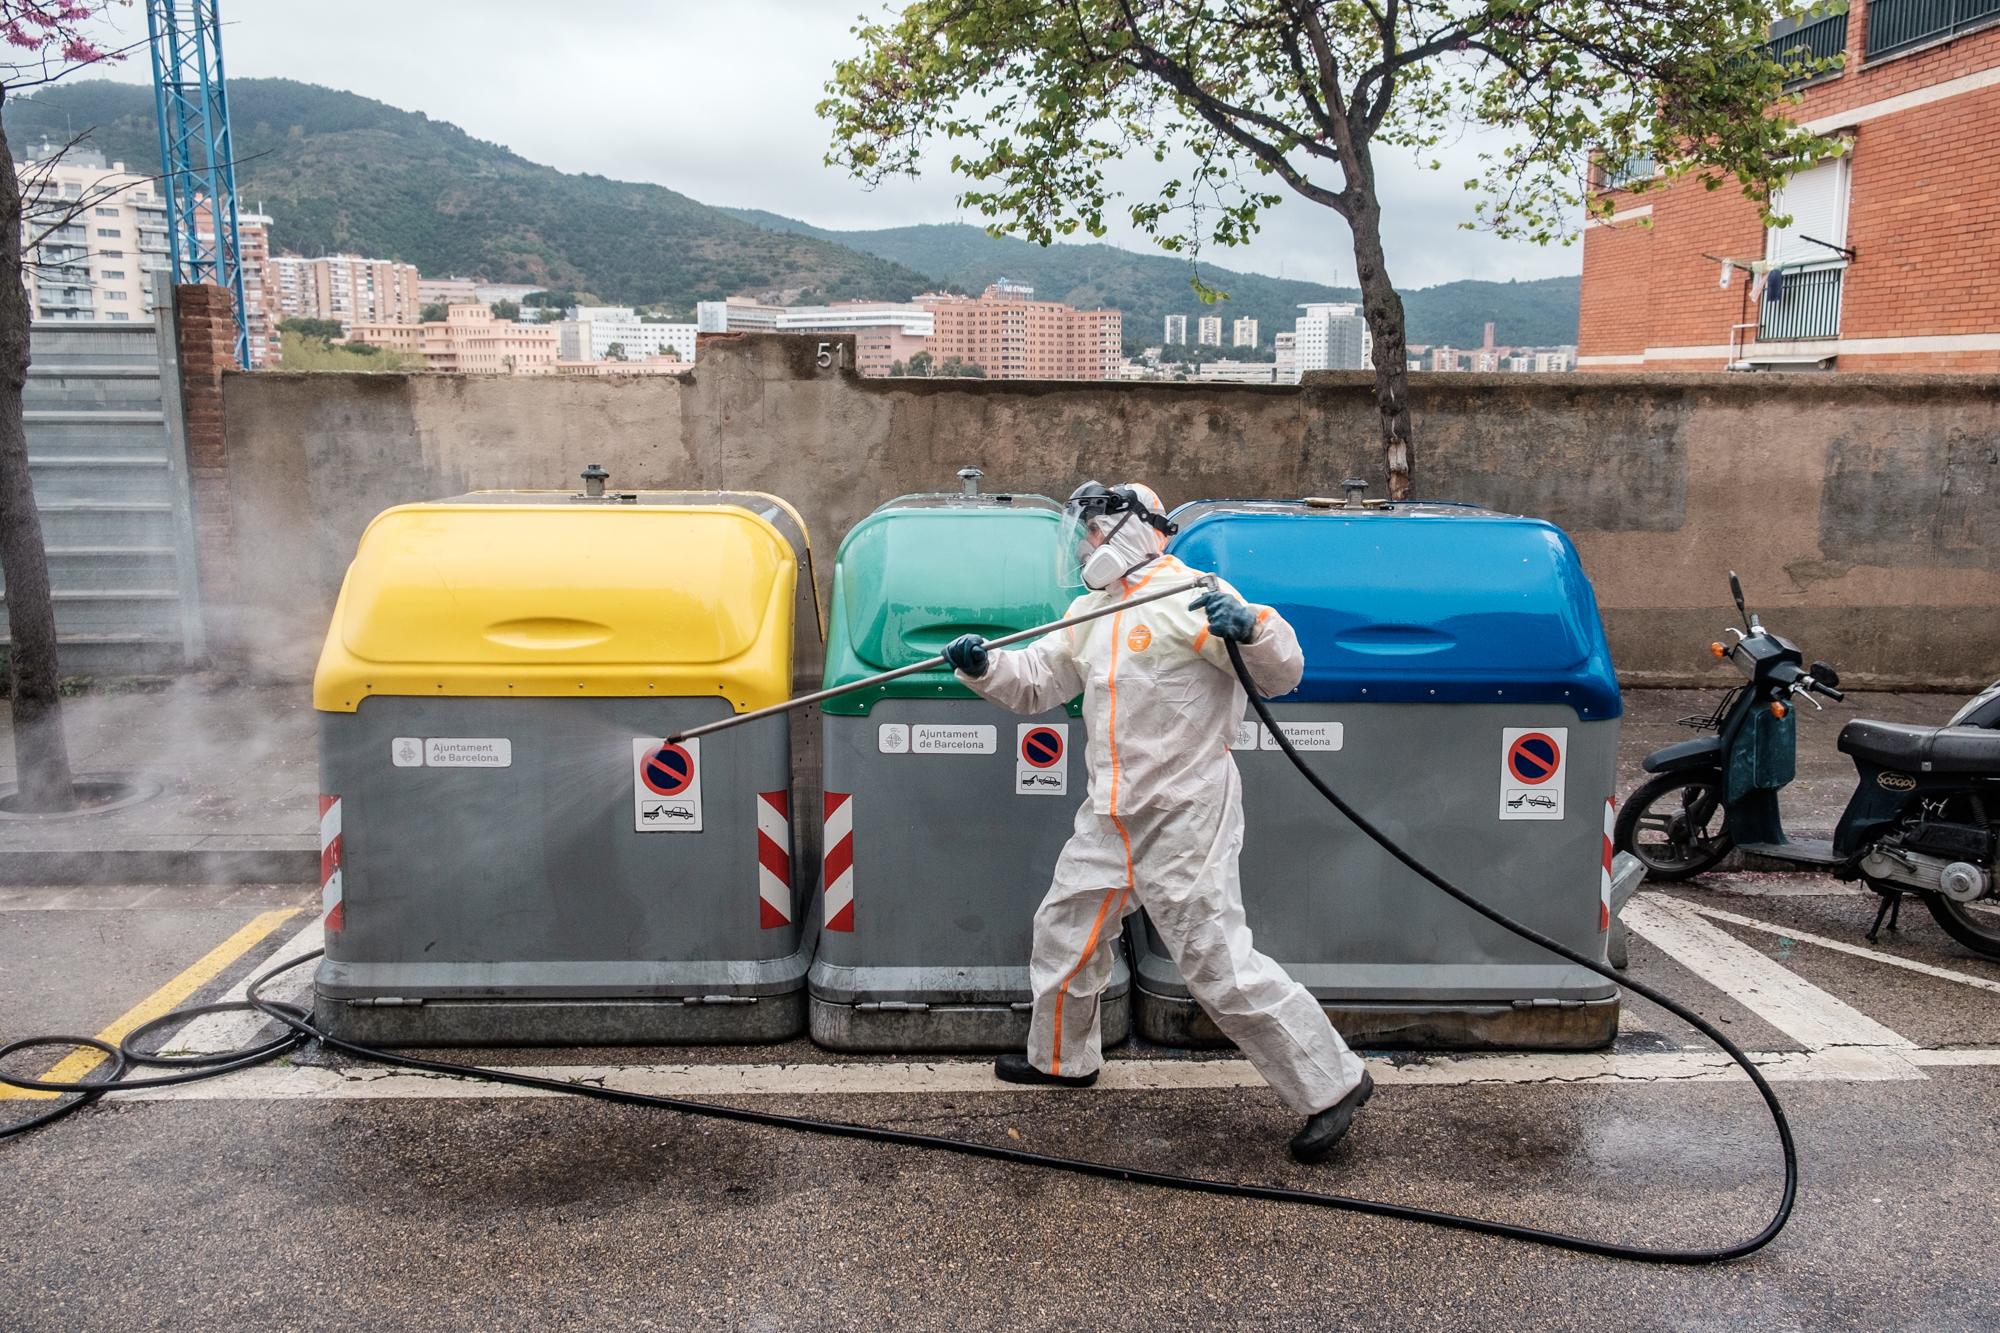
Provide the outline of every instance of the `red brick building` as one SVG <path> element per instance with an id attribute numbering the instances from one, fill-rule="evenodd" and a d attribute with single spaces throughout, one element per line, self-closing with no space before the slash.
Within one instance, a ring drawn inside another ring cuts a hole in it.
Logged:
<path id="1" fill-rule="evenodd" d="M 1791 116 L 1817 133 L 1845 138 L 1850 150 L 1788 180 L 1775 209 L 1794 218 L 1783 230 L 1762 227 L 1755 207 L 1730 185 L 1711 191 L 1693 176 L 1638 194 L 1601 175 L 1614 212 L 1585 232 L 1578 366 L 1582 370 L 1834 369 L 1838 370 L 2000 372 L 2000 4 L 1993 0 L 1854 0 L 1850 12 L 1827 15 L 1772 40 L 1845 56 L 1843 68 L 1807 83 Z"/>
<path id="2" fill-rule="evenodd" d="M 1116 310 L 1078 310 L 1058 302 L 1032 300 L 1032 289 L 1003 279 L 987 288 L 979 298 L 932 295 L 919 296 L 916 301 L 935 316 L 930 349 L 939 364 L 953 357 L 983 368 L 990 379 L 1115 380 L 1122 364 L 1122 313 Z"/>

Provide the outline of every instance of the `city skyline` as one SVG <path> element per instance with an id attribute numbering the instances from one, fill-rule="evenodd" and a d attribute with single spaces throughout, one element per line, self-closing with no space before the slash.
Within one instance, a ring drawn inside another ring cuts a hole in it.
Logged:
<path id="1" fill-rule="evenodd" d="M 898 180 L 871 191 L 821 163 L 828 133 L 813 111 L 834 56 L 853 45 L 848 28 L 865 5 L 745 0 L 723 11 L 676 9 L 617 0 L 602 7 L 610 22 L 587 29 L 559 28 L 548 45 L 522 43 L 518 34 L 546 18 L 546 7 L 510 0 L 480 5 L 481 23 L 466 23 L 464 5 L 394 6 L 375 0 L 354 0 L 340 25 L 326 25 L 314 11 L 272 0 L 236 0 L 227 17 L 231 78 L 286 77 L 357 93 L 455 124 L 470 134 L 565 171 L 662 185 L 712 205 L 763 208 L 838 231 L 960 221 L 983 225 L 986 220 L 955 205 L 960 183 L 936 160 L 918 180 Z M 1581 249 L 1510 242 L 1459 227 L 1472 215 L 1461 181 L 1477 171 L 1477 150 L 1496 146 L 1474 135 L 1435 154 L 1444 169 L 1427 172 L 1399 154 L 1384 154 L 1379 166 L 1385 197 L 1400 220 L 1389 245 L 1389 270 L 1406 290 L 1461 279 L 1499 280 L 1573 275 L 1581 271 Z M 1303 201 L 1291 201 L 1265 215 L 1261 232 L 1244 247 L 1204 250 L 1201 260 L 1217 266 L 1339 286 L 1355 282 L 1345 224 Z M 728 105 L 731 115 L 706 118 L 702 134 L 660 133 L 654 89 L 661 52 L 680 52 L 678 98 L 688 105 Z M 591 88 L 604 109 L 587 137 L 514 89 L 547 81 Z M 1164 172 L 1185 168 L 1174 155 L 1157 169 L 1146 154 L 1114 169 L 1113 183 L 1140 198 L 1155 192 Z M 1104 242 L 1138 254 L 1165 254 L 1134 231 L 1114 207 Z M 757 96 L 744 97 L 740 62 L 729 57 L 754 33 L 760 73 Z M 142 10 L 110 13 L 105 26 L 124 41 L 144 39 Z M 92 69 L 90 76 L 145 83 L 144 61 Z M 386 47 L 374 35 L 388 29 L 402 36 Z"/>

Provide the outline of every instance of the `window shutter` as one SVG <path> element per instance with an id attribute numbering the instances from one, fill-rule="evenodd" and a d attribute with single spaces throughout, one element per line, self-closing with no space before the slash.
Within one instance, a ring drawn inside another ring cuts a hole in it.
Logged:
<path id="1" fill-rule="evenodd" d="M 1836 260 L 1840 258 L 1834 251 L 1802 239 L 1808 236 L 1845 247 L 1849 160 L 1844 156 L 1820 164 L 1791 176 L 1774 195 L 1772 211 L 1792 218 L 1788 227 L 1767 229 L 1766 260 L 1777 265 Z"/>

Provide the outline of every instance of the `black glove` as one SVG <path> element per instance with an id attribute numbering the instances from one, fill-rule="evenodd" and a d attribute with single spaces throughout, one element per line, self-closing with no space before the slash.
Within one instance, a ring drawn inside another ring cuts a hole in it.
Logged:
<path id="1" fill-rule="evenodd" d="M 985 639 L 977 634 L 966 634 L 958 637 L 945 647 L 942 655 L 951 666 L 968 677 L 976 679 L 984 675 L 989 665 L 990 655 Z"/>
<path id="2" fill-rule="evenodd" d="M 1257 628 L 1256 617 L 1241 599 L 1223 591 L 1215 590 L 1203 594 L 1190 603 L 1191 608 L 1205 609 L 1207 615 L 1209 631 L 1216 637 L 1247 644 L 1254 639 Z"/>

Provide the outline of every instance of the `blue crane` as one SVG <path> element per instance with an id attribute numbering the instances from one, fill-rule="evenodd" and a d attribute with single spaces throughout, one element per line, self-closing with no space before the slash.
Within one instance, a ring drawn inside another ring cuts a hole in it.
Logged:
<path id="1" fill-rule="evenodd" d="M 251 363 L 237 209 L 234 161 L 217 0 L 147 0 L 146 7 L 162 162 L 173 283 L 209 283 L 226 289 L 233 297 L 236 325 L 235 358 L 246 369 Z"/>

